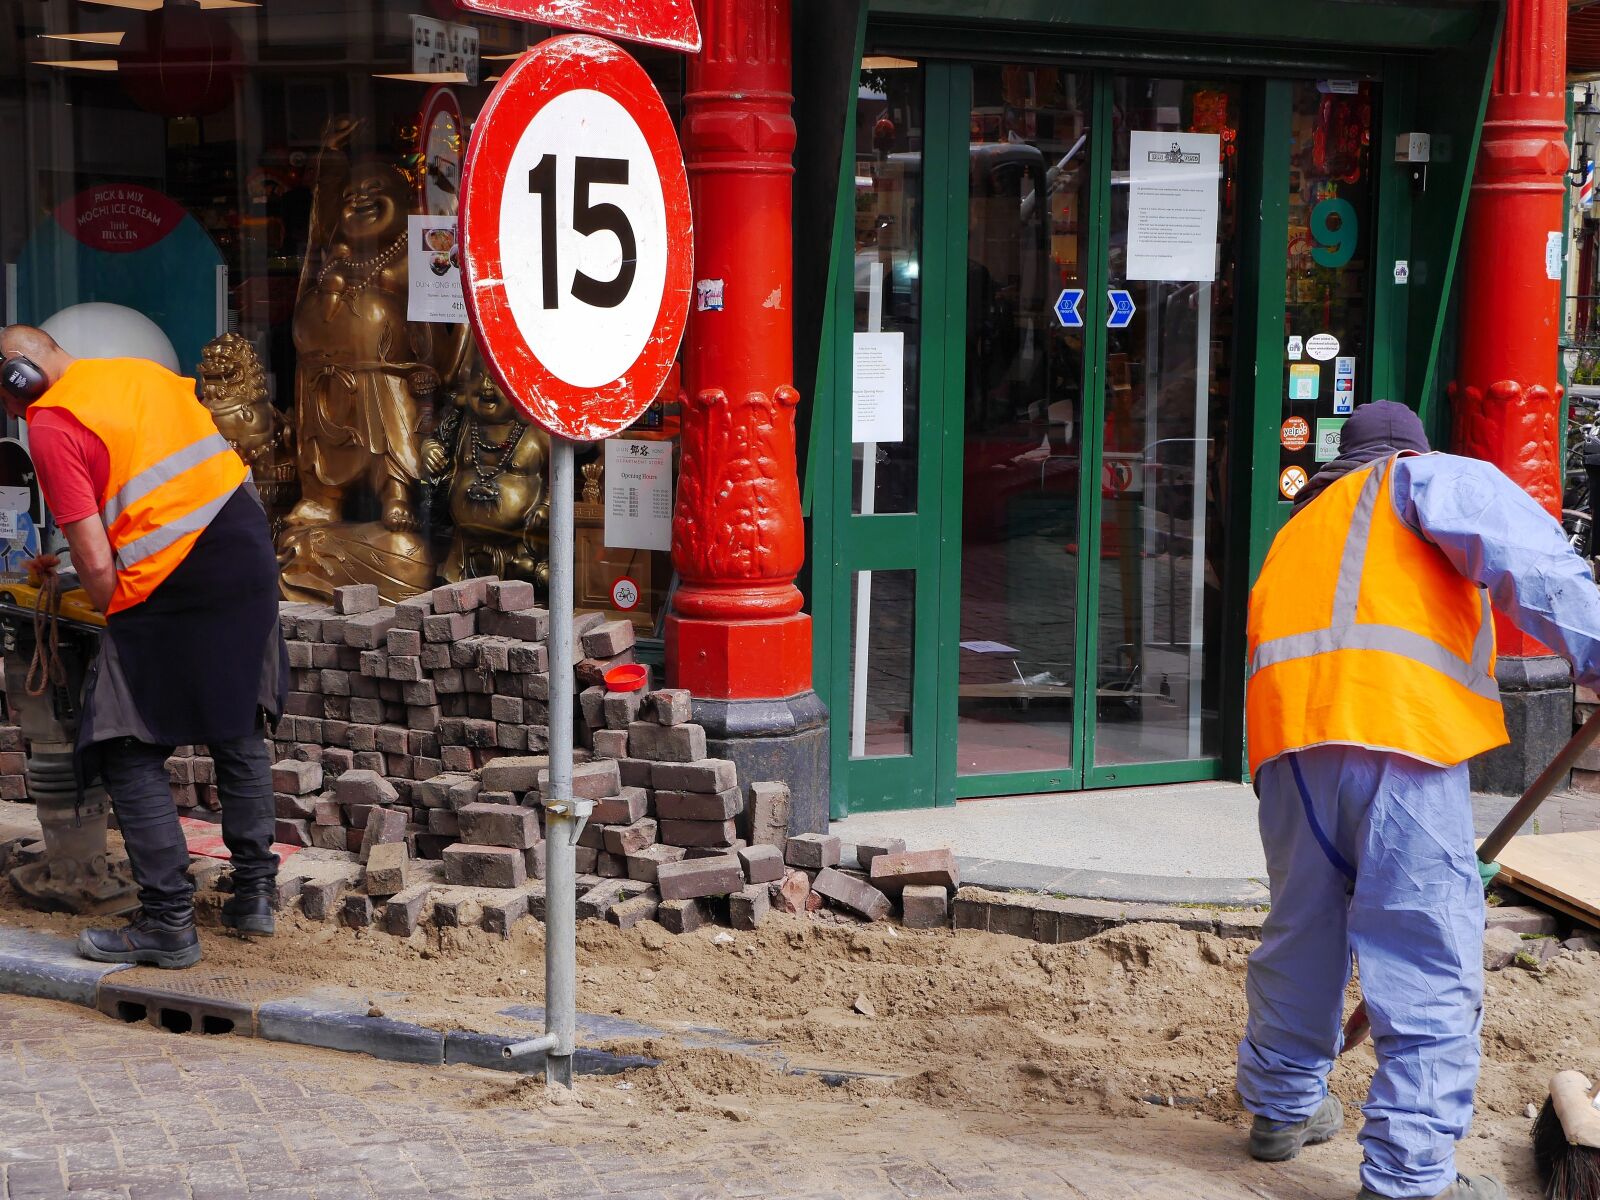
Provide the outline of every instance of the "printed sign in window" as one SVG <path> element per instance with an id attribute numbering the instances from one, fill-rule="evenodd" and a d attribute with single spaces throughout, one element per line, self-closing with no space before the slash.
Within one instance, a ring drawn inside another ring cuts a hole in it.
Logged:
<path id="1" fill-rule="evenodd" d="M 607 548 L 622 549 L 669 550 L 671 546 L 672 504 L 671 442 L 617 439 L 605 441 L 605 498 L 604 537 Z"/>

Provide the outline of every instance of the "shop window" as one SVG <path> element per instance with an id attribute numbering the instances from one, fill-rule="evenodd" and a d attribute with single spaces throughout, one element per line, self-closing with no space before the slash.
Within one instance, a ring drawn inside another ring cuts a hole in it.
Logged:
<path id="1" fill-rule="evenodd" d="M 250 465 L 271 514 L 286 598 L 326 599 L 339 584 L 375 581 L 390 602 L 448 580 L 490 574 L 544 583 L 547 576 L 547 436 L 524 423 L 486 374 L 461 304 L 456 219 L 460 166 L 471 124 L 508 61 L 553 31 L 395 0 L 290 0 L 154 9 L 23 0 L 8 6 L 0 36 L 0 108 L 12 161 L 0 184 L 0 252 L 6 267 L 5 320 L 45 325 L 73 352 L 88 356 L 144 355 L 195 378 L 201 397 Z M 648 468 L 608 471 L 605 445 L 581 450 L 576 547 L 580 605 L 628 616 L 643 635 L 657 633 L 671 585 L 670 516 L 676 475 L 677 373 L 621 442 Z M 683 56 L 636 48 L 673 113 L 681 113 Z"/>
<path id="2" fill-rule="evenodd" d="M 1367 81 L 1303 80 L 1294 84 L 1286 283 L 1286 373 L 1280 442 L 1279 499 L 1290 501 L 1321 466 L 1337 456 L 1342 426 L 1357 404 L 1369 398 L 1371 265 L 1376 213 L 1371 141 L 1377 104 L 1376 86 Z"/>

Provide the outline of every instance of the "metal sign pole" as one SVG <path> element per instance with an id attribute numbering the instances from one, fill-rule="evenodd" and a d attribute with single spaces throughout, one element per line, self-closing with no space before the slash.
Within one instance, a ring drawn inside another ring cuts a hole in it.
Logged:
<path id="1" fill-rule="evenodd" d="M 572 1059 L 575 1043 L 575 962 L 576 842 L 593 804 L 573 799 L 573 576 L 575 443 L 554 433 L 550 439 L 551 461 L 550 573 L 549 594 L 549 792 L 545 798 L 547 850 L 546 911 L 546 1032 L 555 1042 L 546 1059 L 546 1083 L 572 1086 Z"/>

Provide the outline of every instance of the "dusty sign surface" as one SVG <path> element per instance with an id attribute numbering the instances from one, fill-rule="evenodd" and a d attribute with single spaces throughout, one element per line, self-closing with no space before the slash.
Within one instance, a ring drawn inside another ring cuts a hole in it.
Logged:
<path id="1" fill-rule="evenodd" d="M 691 0 L 521 0 L 456 0 L 457 6 L 465 10 L 606 35 L 697 54 L 701 49 L 701 36 Z"/>
<path id="2" fill-rule="evenodd" d="M 681 340 L 691 292 L 692 233 L 686 172 L 670 115 L 644 70 L 615 44 L 585 34 L 549 39 L 517 61 L 499 83 L 474 127 L 464 167 L 460 236 L 468 311 L 490 372 L 523 413 L 552 433 L 583 442 L 601 439 L 625 429 L 644 412 L 666 379 Z"/>

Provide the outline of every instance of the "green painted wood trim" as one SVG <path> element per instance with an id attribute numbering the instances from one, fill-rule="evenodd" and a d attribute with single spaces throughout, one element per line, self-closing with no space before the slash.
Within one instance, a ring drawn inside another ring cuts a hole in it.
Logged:
<path id="1" fill-rule="evenodd" d="M 1078 698 L 1098 694 L 1098 625 L 1101 608 L 1099 547 L 1101 543 L 1102 490 L 1100 485 L 1104 446 L 1108 298 L 1114 86 L 1110 75 L 1097 75 L 1094 86 L 1088 212 L 1100 214 L 1092 227 L 1085 284 L 1082 465 L 1080 469 L 1078 587 L 1075 687 Z M 1094 705 L 1081 702 L 1074 704 L 1074 775 L 1079 787 L 1094 760 L 1097 713 Z"/>
<path id="2" fill-rule="evenodd" d="M 1110 788 L 1213 780 L 1226 777 L 1221 759 L 1212 758 L 1169 762 L 1098 766 L 1090 769 L 1085 784 L 1086 788 Z"/>
<path id="3" fill-rule="evenodd" d="M 943 382 L 937 500 L 941 517 L 937 555 L 939 580 L 934 661 L 938 663 L 935 694 L 929 698 L 936 716 L 935 803 L 944 807 L 956 803 L 958 703 L 961 604 L 966 396 L 967 277 L 970 195 L 970 123 L 973 100 L 973 72 L 970 63 L 952 64 L 942 75 L 948 102 L 942 130 L 928 124 L 926 142 L 940 141 L 939 157 L 947 167 L 940 178 L 947 221 L 939 250 L 943 254 L 942 299 L 924 318 L 940 321 L 940 353 L 923 360 L 939 373 Z"/>
<path id="4" fill-rule="evenodd" d="M 1235 539 L 1226 588 L 1227 612 L 1237 615 L 1223 623 L 1223 669 L 1220 738 L 1223 771 L 1229 778 L 1242 778 L 1246 770 L 1244 703 L 1246 644 L 1244 622 L 1249 592 L 1280 524 L 1278 491 L 1279 431 L 1282 419 L 1286 313 L 1283 265 L 1287 255 L 1292 123 L 1292 84 L 1285 79 L 1262 82 L 1253 105 L 1251 125 L 1240 145 L 1249 152 L 1243 163 L 1244 197 L 1256 199 L 1259 216 L 1254 230 L 1245 230 L 1239 276 L 1250 284 L 1241 291 L 1246 309 L 1239 317 L 1239 362 L 1254 362 L 1253 384 L 1241 378 L 1235 411 L 1235 449 L 1230 476 L 1231 494 L 1237 498 L 1229 535 Z"/>
<path id="5" fill-rule="evenodd" d="M 1443 397 L 1443 382 L 1453 376 L 1455 364 L 1439 362 L 1451 314 L 1449 302 L 1458 265 L 1473 176 L 1504 15 L 1497 6 L 1465 46 L 1428 57 L 1417 64 L 1415 124 L 1433 133 L 1435 162 L 1430 163 L 1427 191 L 1412 204 L 1412 278 L 1408 300 L 1407 398 L 1416 408 L 1437 445 L 1447 428 L 1447 406 Z M 1448 161 L 1443 158 L 1442 147 L 1451 149 Z"/>
<path id="6" fill-rule="evenodd" d="M 1408 166 L 1394 162 L 1392 150 L 1397 135 L 1407 130 L 1413 112 L 1415 75 L 1407 63 L 1395 61 L 1388 64 L 1377 115 L 1378 134 L 1371 152 L 1376 186 L 1376 219 L 1371 270 L 1370 376 L 1365 389 L 1370 400 L 1387 399 L 1409 402 L 1406 392 L 1406 325 L 1410 285 L 1394 284 L 1394 263 L 1410 258 L 1412 193 Z"/>
<path id="7" fill-rule="evenodd" d="M 1015 772 L 1002 775 L 963 775 L 954 780 L 954 794 L 957 800 L 966 800 L 1080 790 L 1081 786 L 1076 770 L 1064 769 L 1056 771 Z"/>
<path id="8" fill-rule="evenodd" d="M 921 20 L 1035 24 L 1079 34 L 1113 31 L 1129 34 L 1152 34 L 1169 39 L 1204 39 L 1278 42 L 1295 45 L 1316 45 L 1425 48 L 1459 45 L 1472 39 L 1483 4 L 1438 4 L 1351 3 L 1346 0 L 1300 0 L 1293 4 L 1242 4 L 1234 0 L 1193 0 L 1179 5 L 1167 0 L 870 0 L 872 13 L 910 16 Z"/>

